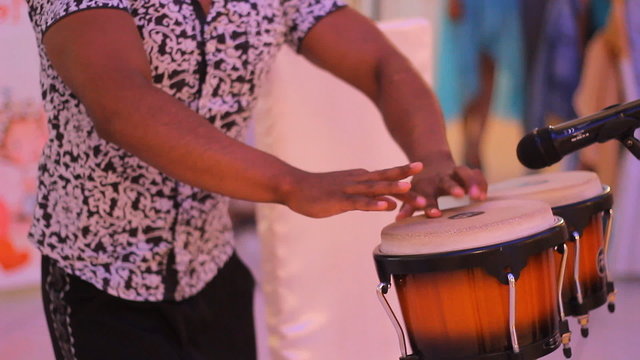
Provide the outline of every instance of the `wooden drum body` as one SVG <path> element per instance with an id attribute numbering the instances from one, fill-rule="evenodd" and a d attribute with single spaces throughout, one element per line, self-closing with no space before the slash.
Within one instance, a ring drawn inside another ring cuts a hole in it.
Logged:
<path id="1" fill-rule="evenodd" d="M 608 295 L 614 291 L 613 284 L 609 279 L 606 268 L 606 261 L 607 237 L 610 230 L 605 228 L 611 225 L 610 218 L 603 222 L 603 218 L 609 218 L 612 204 L 612 197 L 608 187 L 602 194 L 582 202 L 552 208 L 555 214 L 565 219 L 570 235 L 567 243 L 569 254 L 563 288 L 563 299 L 566 315 L 578 316 L 587 315 L 590 310 L 598 308 L 607 302 Z"/>
<path id="2" fill-rule="evenodd" d="M 615 288 L 607 272 L 607 249 L 610 235 L 613 197 L 608 186 L 603 186 L 595 173 L 584 171 L 565 172 L 525 176 L 490 185 L 489 194 L 490 199 L 533 199 L 547 202 L 552 208 L 553 213 L 565 220 L 570 235 L 567 244 L 569 253 L 562 294 L 565 314 L 578 317 L 583 337 L 588 335 L 588 312 L 601 306 L 609 300 L 609 310 L 614 311 Z"/>
<path id="3" fill-rule="evenodd" d="M 404 359 L 536 359 L 559 348 L 561 341 L 558 282 L 559 275 L 555 247 L 563 246 L 567 234 L 563 220 L 554 216 L 547 204 L 536 201 L 516 201 L 512 200 L 482 203 L 445 211 L 442 218 L 434 219 L 416 217 L 387 226 L 382 233 L 382 244 L 373 252 L 381 282 L 388 287 L 392 278 L 395 285 L 408 335 L 414 354 L 408 356 L 403 352 Z"/>

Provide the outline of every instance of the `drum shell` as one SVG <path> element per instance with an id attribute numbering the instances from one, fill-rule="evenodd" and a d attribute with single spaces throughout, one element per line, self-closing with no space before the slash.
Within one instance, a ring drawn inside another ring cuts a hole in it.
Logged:
<path id="1" fill-rule="evenodd" d="M 393 275 L 400 304 L 412 347 L 416 353 L 425 359 L 464 359 L 511 351 L 511 342 L 509 332 L 509 287 L 501 283 L 481 267 L 414 274 L 401 274 Z M 551 248 L 529 257 L 526 266 L 521 272 L 516 287 L 516 328 L 518 332 L 518 341 L 522 345 L 544 342 L 549 353 L 558 346 L 557 276 L 554 252 Z"/>
<path id="2" fill-rule="evenodd" d="M 601 213 L 590 215 L 587 225 L 581 229 L 570 229 L 580 233 L 580 250 L 578 256 L 579 265 L 578 276 L 583 302 L 579 303 L 577 297 L 578 292 L 576 284 L 576 278 L 575 265 L 577 245 L 575 241 L 567 241 L 568 254 L 562 293 L 562 297 L 565 315 L 570 316 L 578 316 L 587 314 L 591 310 L 595 309 L 606 303 L 608 294 L 605 264 L 605 243 L 603 226 Z M 556 263 L 560 263 L 561 255 L 557 254 Z"/>
<path id="3" fill-rule="evenodd" d="M 606 272 L 606 241 L 603 227 L 602 214 L 612 208 L 613 198 L 610 188 L 606 185 L 600 185 L 602 192 L 596 196 L 590 195 L 582 200 L 576 201 L 577 196 L 570 202 L 558 205 L 560 198 L 525 192 L 520 195 L 512 195 L 512 198 L 522 198 L 548 201 L 555 216 L 563 217 L 570 233 L 576 233 L 580 235 L 579 265 L 577 275 L 583 300 L 581 304 L 578 300 L 578 290 L 576 284 L 575 264 L 577 245 L 571 236 L 567 238 L 568 256 L 562 292 L 563 304 L 565 315 L 572 316 L 586 315 L 591 310 L 599 307 L 606 303 L 608 294 L 613 285 L 607 277 Z M 560 264 L 560 255 L 557 255 L 557 263 Z"/>

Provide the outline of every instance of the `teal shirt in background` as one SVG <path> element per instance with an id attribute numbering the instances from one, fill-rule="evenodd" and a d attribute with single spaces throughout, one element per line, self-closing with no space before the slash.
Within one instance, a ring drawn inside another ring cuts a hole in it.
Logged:
<path id="1" fill-rule="evenodd" d="M 463 8 L 463 17 L 453 22 L 448 13 L 448 7 L 445 0 L 442 9 L 440 36 L 438 44 L 436 75 L 436 92 L 441 103 L 445 118 L 449 121 L 460 117 L 467 103 L 477 95 L 480 84 L 480 54 L 485 53 L 495 61 L 496 78 L 494 84 L 491 112 L 500 117 L 517 120 L 522 119 L 524 112 L 524 88 L 525 68 L 523 54 L 523 44 L 519 1 L 509 0 L 462 0 Z"/>

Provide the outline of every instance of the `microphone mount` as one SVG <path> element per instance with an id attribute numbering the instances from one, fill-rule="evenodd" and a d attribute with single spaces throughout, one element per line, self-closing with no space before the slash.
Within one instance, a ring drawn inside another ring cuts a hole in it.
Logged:
<path id="1" fill-rule="evenodd" d="M 618 138 L 618 139 L 628 151 L 636 157 L 636 159 L 640 159 L 640 141 L 634 135 L 634 130 L 636 129 L 631 129 L 628 133 Z"/>
<path id="2" fill-rule="evenodd" d="M 609 123 L 612 127 L 614 126 L 619 129 L 624 129 L 620 135 L 614 137 L 619 141 L 620 141 L 625 148 L 638 159 L 640 160 L 640 140 L 636 138 L 634 134 L 636 129 L 640 127 L 640 119 L 621 112 L 622 113 L 618 113 L 618 121 Z M 617 106 L 616 105 L 609 107 L 604 110 Z M 610 130 L 608 125 L 605 130 Z M 613 131 L 619 131 L 618 129 Z"/>

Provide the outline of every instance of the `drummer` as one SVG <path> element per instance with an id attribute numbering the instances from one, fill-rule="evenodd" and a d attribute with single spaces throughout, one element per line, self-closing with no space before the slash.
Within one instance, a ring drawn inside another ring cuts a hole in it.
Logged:
<path id="1" fill-rule="evenodd" d="M 254 359 L 255 350 L 251 309 L 253 279 L 235 256 L 227 206 L 229 197 L 283 204 L 304 216 L 325 217 L 352 210 L 389 211 L 396 209 L 395 197 L 403 202 L 398 218 L 404 218 L 423 208 L 429 217 L 441 216 L 435 197 L 445 194 L 461 196 L 466 192 L 476 199 L 485 198 L 486 182 L 479 171 L 455 165 L 446 140 L 442 116 L 434 95 L 418 73 L 369 20 L 343 5 L 340 0 L 252 1 L 66 0 L 29 0 L 30 16 L 38 39 L 44 102 L 49 111 L 50 136 L 40 166 L 37 208 L 30 237 L 43 253 L 43 292 L 46 313 L 57 359 L 172 359 L 177 358 Z M 391 133 L 412 163 L 375 171 L 357 169 L 322 173 L 308 173 L 238 141 L 255 106 L 257 90 L 281 44 L 286 43 L 311 61 L 353 85 L 377 104 Z M 401 180 L 414 175 L 411 185 Z"/>

